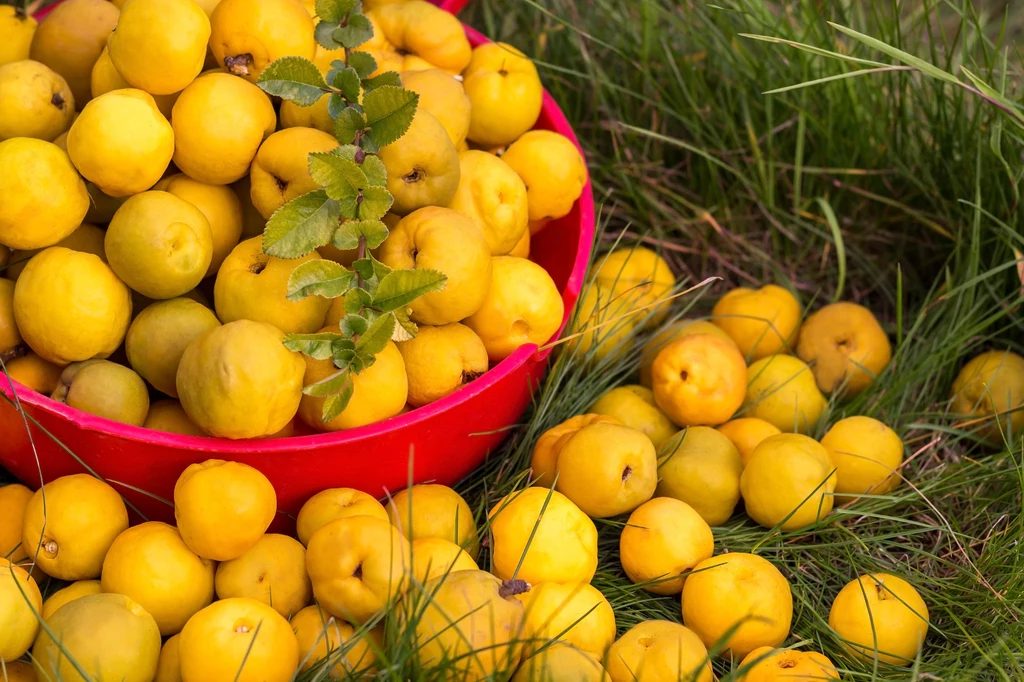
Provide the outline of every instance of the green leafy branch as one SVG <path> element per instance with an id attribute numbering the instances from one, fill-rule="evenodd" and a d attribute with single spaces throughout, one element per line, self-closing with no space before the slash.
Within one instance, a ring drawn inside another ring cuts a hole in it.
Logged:
<path id="1" fill-rule="evenodd" d="M 406 134 L 418 107 L 418 94 L 403 88 L 398 72 L 375 74 L 377 63 L 371 54 L 355 49 L 373 37 L 373 29 L 358 0 L 316 0 L 316 41 L 327 50 L 344 50 L 344 58 L 333 61 L 326 78 L 312 61 L 301 57 L 286 57 L 269 64 L 257 81 L 267 94 L 278 96 L 307 108 L 326 96 L 339 146 L 330 152 L 309 154 L 309 174 L 320 188 L 291 200 L 271 215 L 263 234 L 263 251 L 274 257 L 296 259 L 329 244 L 341 250 L 358 251 L 351 270 L 326 258 L 308 261 L 293 269 L 288 284 L 288 299 L 296 301 L 312 295 L 341 300 L 344 310 L 337 332 L 287 335 L 285 347 L 318 360 L 332 360 L 338 371 L 323 380 L 305 387 L 304 394 L 325 399 L 322 417 L 326 423 L 339 415 L 352 399 L 354 376 L 370 367 L 390 340 L 406 340 L 416 335 L 417 327 L 410 319 L 408 305 L 420 296 L 444 288 L 447 278 L 440 272 L 426 269 L 392 270 L 369 252 L 381 245 L 390 234 L 383 220 L 394 202 L 387 188 L 387 171 L 377 153 Z"/>

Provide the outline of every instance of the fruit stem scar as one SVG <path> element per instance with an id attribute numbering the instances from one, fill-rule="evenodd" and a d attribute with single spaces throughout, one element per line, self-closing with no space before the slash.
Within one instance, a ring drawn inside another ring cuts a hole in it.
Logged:
<path id="1" fill-rule="evenodd" d="M 403 176 L 403 180 L 408 184 L 413 184 L 421 180 L 424 174 L 422 170 L 418 167 L 414 167 L 411 172 Z"/>
<path id="2" fill-rule="evenodd" d="M 55 540 L 49 540 L 42 545 L 42 549 L 52 556 L 57 556 L 59 550 L 59 546 Z"/>
<path id="3" fill-rule="evenodd" d="M 461 376 L 461 380 L 463 384 L 469 383 L 475 380 L 480 377 L 484 373 L 476 372 L 464 371 Z"/>
<path id="4" fill-rule="evenodd" d="M 526 593 L 530 590 L 530 584 L 523 580 L 519 579 L 504 581 L 499 588 L 499 596 L 504 599 Z"/>
<path id="5" fill-rule="evenodd" d="M 360 579 L 362 578 L 362 566 L 360 563 L 359 566 L 358 564 L 353 572 L 353 577 Z"/>
<path id="6" fill-rule="evenodd" d="M 63 109 L 65 102 L 64 97 L 59 93 L 54 93 L 51 98 L 51 104 L 60 109 Z"/>
<path id="7" fill-rule="evenodd" d="M 28 354 L 28 347 L 24 344 L 19 344 L 19 345 L 2 352 L 0 352 L 0 362 L 5 364 Z"/>
<path id="8" fill-rule="evenodd" d="M 632 467 L 626 466 L 622 472 L 621 479 L 623 483 L 627 481 L 630 477 L 632 473 Z"/>
<path id="9" fill-rule="evenodd" d="M 242 76 L 248 76 L 250 73 L 250 68 L 253 62 L 252 54 L 245 53 L 240 55 L 225 57 L 224 64 L 228 71 L 235 75 Z"/>

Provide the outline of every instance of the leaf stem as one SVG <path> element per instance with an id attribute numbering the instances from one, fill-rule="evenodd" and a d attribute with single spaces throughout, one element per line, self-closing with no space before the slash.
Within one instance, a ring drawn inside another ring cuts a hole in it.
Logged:
<path id="1" fill-rule="evenodd" d="M 360 235 L 357 250 L 357 260 L 365 259 L 367 250 L 366 247 L 366 240 L 365 235 Z M 357 271 L 357 282 L 358 288 L 364 288 L 364 281 L 361 275 Z"/>

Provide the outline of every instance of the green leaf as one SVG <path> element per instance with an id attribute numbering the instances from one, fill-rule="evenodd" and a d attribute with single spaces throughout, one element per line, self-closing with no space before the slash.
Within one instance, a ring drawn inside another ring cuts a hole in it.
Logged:
<path id="1" fill-rule="evenodd" d="M 344 99 L 339 94 L 333 93 L 329 96 L 328 103 L 328 113 L 333 118 L 337 118 L 347 105 Z"/>
<path id="2" fill-rule="evenodd" d="M 336 350 L 334 356 L 334 363 L 337 367 L 342 368 L 348 366 L 352 362 L 356 355 L 354 344 L 355 343 L 350 341 L 352 347 L 347 347 Z"/>
<path id="3" fill-rule="evenodd" d="M 363 289 L 357 288 L 349 291 L 343 299 L 343 303 L 346 313 L 359 314 L 362 309 L 371 305 L 372 301 L 372 296 Z"/>
<path id="4" fill-rule="evenodd" d="M 369 19 L 364 15 L 360 13 L 350 13 L 346 24 L 335 29 L 332 37 L 343 46 L 350 49 L 355 48 L 369 41 L 374 35 L 373 27 Z"/>
<path id="5" fill-rule="evenodd" d="M 369 78 L 372 73 L 377 70 L 377 63 L 374 57 L 369 53 L 361 51 L 351 51 L 348 56 L 348 65 L 355 69 L 361 80 Z"/>
<path id="6" fill-rule="evenodd" d="M 341 215 L 339 203 L 329 198 L 325 190 L 315 190 L 287 202 L 272 215 L 263 234 L 263 251 L 269 255 L 282 258 L 299 258 L 330 242 Z"/>
<path id="7" fill-rule="evenodd" d="M 410 318 L 409 308 L 400 307 L 391 312 L 396 318 L 397 323 L 391 339 L 396 342 L 406 341 L 415 337 L 418 332 L 418 327 Z"/>
<path id="8" fill-rule="evenodd" d="M 361 92 L 361 86 L 359 77 L 356 71 L 351 68 L 347 68 L 340 70 L 331 70 L 328 75 L 328 79 L 333 86 L 341 91 L 342 96 L 349 102 L 358 102 Z"/>
<path id="9" fill-rule="evenodd" d="M 331 358 L 335 351 L 334 342 L 343 338 L 339 333 L 318 333 L 316 334 L 287 334 L 284 341 L 285 347 L 294 352 L 302 353 L 318 360 L 323 360 Z"/>
<path id="10" fill-rule="evenodd" d="M 376 356 L 373 354 L 365 352 L 356 351 L 353 358 L 350 361 L 350 367 L 355 374 L 359 374 L 375 364 L 376 360 Z"/>
<path id="11" fill-rule="evenodd" d="M 378 280 L 382 279 L 393 271 L 390 267 L 379 261 L 374 257 L 372 253 L 368 253 L 367 257 L 371 262 L 376 276 Z"/>
<path id="12" fill-rule="evenodd" d="M 315 10 L 317 17 L 326 22 L 331 22 L 338 25 L 356 6 L 356 0 L 316 0 L 315 5 Z"/>
<path id="13" fill-rule="evenodd" d="M 386 314 L 379 317 L 370 324 L 368 329 L 361 335 L 356 343 L 356 351 L 375 355 L 384 350 L 390 340 L 396 324 L 395 317 L 391 314 Z"/>
<path id="14" fill-rule="evenodd" d="M 395 270 L 382 278 L 379 284 L 372 304 L 377 310 L 386 311 L 392 311 L 404 307 L 421 296 L 425 294 L 443 289 L 447 278 L 443 273 L 428 269 Z"/>
<path id="15" fill-rule="evenodd" d="M 349 145 L 354 142 L 357 131 L 362 130 L 365 126 L 365 120 L 360 112 L 352 107 L 346 107 L 335 117 L 334 124 L 334 135 L 341 144 Z"/>
<path id="16" fill-rule="evenodd" d="M 383 163 L 377 156 L 367 155 L 361 167 L 366 175 L 368 180 L 369 185 L 374 186 L 385 187 L 387 180 L 387 170 Z"/>
<path id="17" fill-rule="evenodd" d="M 257 85 L 270 95 L 276 95 L 305 107 L 312 106 L 324 95 L 328 87 L 321 72 L 311 60 L 300 57 L 285 57 L 276 60 L 267 66 L 257 79 Z"/>
<path id="18" fill-rule="evenodd" d="M 343 250 L 352 250 L 359 247 L 359 237 L 364 237 L 369 248 L 377 248 L 388 235 L 387 227 L 383 222 L 376 220 L 350 220 L 343 223 L 335 233 L 332 244 L 337 248 Z"/>
<path id="19" fill-rule="evenodd" d="M 360 167 L 353 162 L 328 152 L 329 153 L 311 153 L 308 160 L 310 175 L 314 181 L 323 186 L 328 196 L 338 202 L 341 215 L 347 218 L 354 218 L 359 208 L 360 189 L 367 188 L 367 179 Z"/>
<path id="20" fill-rule="evenodd" d="M 339 23 L 322 21 L 317 23 L 314 32 L 315 39 L 319 45 L 328 50 L 334 50 L 343 49 L 344 45 L 337 41 L 334 36 L 334 32 L 339 27 Z"/>
<path id="21" fill-rule="evenodd" d="M 362 193 L 362 197 L 359 203 L 359 217 L 364 220 L 378 220 L 384 217 L 393 205 L 394 200 L 391 194 L 385 187 L 377 186 L 364 186 Z"/>
<path id="22" fill-rule="evenodd" d="M 339 326 L 342 334 L 350 338 L 359 335 L 364 334 L 367 330 L 369 326 L 369 321 L 361 315 L 357 314 L 348 314 L 341 319 Z"/>
<path id="23" fill-rule="evenodd" d="M 363 88 L 368 92 L 381 87 L 386 86 L 402 87 L 402 81 L 398 72 L 392 71 L 388 71 L 368 79 L 363 79 L 362 84 Z"/>
<path id="24" fill-rule="evenodd" d="M 303 389 L 303 394 L 315 397 L 324 397 L 338 394 L 340 391 L 344 390 L 345 384 L 351 382 L 351 375 L 345 370 L 341 370 L 320 381 L 314 383 L 307 386 Z"/>
<path id="25" fill-rule="evenodd" d="M 419 95 L 415 92 L 391 85 L 386 85 L 367 92 L 363 99 L 363 105 L 370 134 L 374 143 L 381 147 L 387 146 L 406 133 L 416 113 Z"/>
<path id="26" fill-rule="evenodd" d="M 367 154 L 379 154 L 381 147 L 373 138 L 371 134 L 365 134 L 360 140 L 360 146 Z"/>
<path id="27" fill-rule="evenodd" d="M 322 418 L 324 422 L 330 422 L 339 416 L 347 407 L 352 397 L 354 390 L 354 384 L 350 380 L 341 391 L 336 395 L 328 397 L 325 401 L 322 413 Z"/>
<path id="28" fill-rule="evenodd" d="M 374 277 L 375 273 L 372 261 L 370 258 L 363 258 L 357 260 L 352 263 L 352 268 L 365 280 L 370 280 Z"/>
<path id="29" fill-rule="evenodd" d="M 953 75 L 924 60 L 872 37 L 830 21 L 826 22 L 835 29 L 870 47 L 880 51 L 901 62 L 917 69 L 924 74 L 943 81 L 958 85 L 962 83 Z"/>
<path id="30" fill-rule="evenodd" d="M 290 275 L 287 284 L 287 299 L 296 302 L 310 296 L 318 295 L 327 298 L 333 299 L 342 296 L 352 287 L 356 279 L 355 274 L 336 262 L 325 259 L 315 259 L 303 263 L 294 269 Z"/>

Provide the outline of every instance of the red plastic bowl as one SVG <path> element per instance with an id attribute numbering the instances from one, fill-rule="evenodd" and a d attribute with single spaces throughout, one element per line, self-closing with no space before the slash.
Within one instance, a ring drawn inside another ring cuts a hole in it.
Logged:
<path id="1" fill-rule="evenodd" d="M 550 352 L 531 345 L 519 349 L 480 378 L 445 399 L 380 423 L 339 433 L 274 440 L 240 441 L 172 435 L 130 426 L 88 415 L 14 383 L 0 376 L 0 394 L 18 401 L 28 416 L 31 427 L 9 400 L 0 399 L 0 464 L 24 482 L 37 486 L 60 476 L 88 471 L 110 481 L 148 519 L 173 521 L 173 510 L 162 500 L 171 500 L 176 477 L 190 464 L 213 458 L 242 461 L 264 472 L 276 487 L 279 510 L 293 516 L 310 496 L 328 487 L 355 487 L 376 496 L 403 488 L 409 479 L 453 484 L 471 472 L 503 441 L 508 429 L 521 417 L 545 371 Z M 533 237 L 532 258 L 550 273 L 562 293 L 566 308 L 565 323 L 580 293 L 594 237 L 594 204 L 590 182 L 570 214 Z M 538 127 L 556 131 L 579 144 L 569 124 L 552 98 L 546 92 Z M 474 47 L 488 39 L 467 26 L 466 33 Z M 292 522 L 280 514 L 274 529 L 287 530 Z"/>

